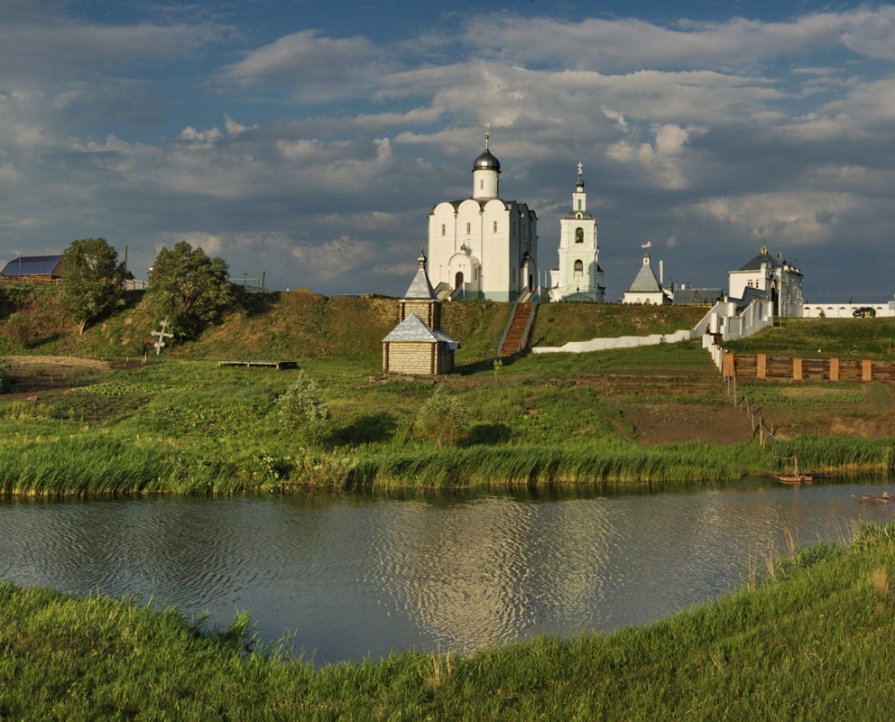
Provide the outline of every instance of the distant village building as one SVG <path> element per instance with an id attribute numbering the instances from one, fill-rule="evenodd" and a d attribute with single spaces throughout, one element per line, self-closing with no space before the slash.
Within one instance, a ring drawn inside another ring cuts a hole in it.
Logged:
<path id="1" fill-rule="evenodd" d="M 803 275 L 800 269 L 784 259 L 779 251 L 774 258 L 769 254 L 766 246 L 762 246 L 760 253 L 737 270 L 728 272 L 729 286 L 728 298 L 741 300 L 746 306 L 750 299 L 759 298 L 769 300 L 775 316 L 782 317 L 801 317 L 804 304 L 801 287 Z"/>
<path id="2" fill-rule="evenodd" d="M 662 284 L 655 274 L 652 268 L 650 255 L 647 251 L 643 257 L 643 263 L 628 291 L 623 294 L 622 303 L 631 304 L 649 304 L 664 305 L 671 304 L 671 292 L 663 288 Z"/>
<path id="3" fill-rule="evenodd" d="M 399 303 L 399 325 L 383 339 L 383 371 L 389 373 L 415 375 L 438 375 L 452 372 L 454 365 L 454 352 L 460 345 L 441 328 L 441 306 L 436 297 L 426 271 L 426 260 L 422 255 L 418 260 L 419 266 L 414 278 L 403 298 Z"/>
<path id="4" fill-rule="evenodd" d="M 672 293 L 674 305 L 710 305 L 723 298 L 724 292 L 722 288 L 698 288 L 690 286 L 686 284 L 682 284 L 673 287 Z"/>
<path id="5" fill-rule="evenodd" d="M 22 256 L 7 263 L 0 274 L 0 279 L 8 281 L 21 281 L 31 283 L 57 283 L 62 277 L 62 254 L 58 255 Z"/>
<path id="6" fill-rule="evenodd" d="M 583 165 L 579 162 L 576 188 L 572 195 L 572 209 L 561 220 L 558 266 L 551 269 L 549 297 L 551 301 L 569 301 L 600 302 L 604 300 L 605 289 L 602 285 L 603 271 L 598 262 L 599 251 L 596 218 L 587 210 L 587 195 L 584 189 Z"/>
<path id="7" fill-rule="evenodd" d="M 428 216 L 428 269 L 439 296 L 456 299 L 481 298 L 502 301 L 512 301 L 525 292 L 535 290 L 538 278 L 538 251 L 537 216 L 526 204 L 501 198 L 499 192 L 500 161 L 489 150 L 489 136 L 486 132 L 484 150 L 475 160 L 473 166 L 473 190 L 471 198 L 438 203 Z"/>
<path id="8" fill-rule="evenodd" d="M 895 317 L 895 300 L 885 302 L 851 302 L 846 303 L 828 302 L 812 303 L 807 301 L 803 307 L 802 317 L 807 318 L 824 318 L 828 319 L 849 318 L 884 317 Z"/>

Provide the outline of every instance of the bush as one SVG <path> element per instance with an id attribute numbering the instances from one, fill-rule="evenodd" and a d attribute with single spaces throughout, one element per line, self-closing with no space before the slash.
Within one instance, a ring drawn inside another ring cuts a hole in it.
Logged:
<path id="1" fill-rule="evenodd" d="M 307 376 L 304 371 L 300 370 L 295 381 L 288 388 L 277 400 L 277 414 L 281 423 L 300 431 L 308 441 L 315 442 L 320 440 L 328 427 L 330 418 L 330 409 L 318 384 Z"/>
<path id="2" fill-rule="evenodd" d="M 437 447 L 441 448 L 446 444 L 451 446 L 455 445 L 464 427 L 466 411 L 459 400 L 452 396 L 445 386 L 439 385 L 431 396 L 420 409 L 415 422 L 414 429 L 419 436 L 434 439 Z"/>
<path id="3" fill-rule="evenodd" d="M 6 332 L 14 341 L 19 348 L 26 350 L 35 345 L 38 334 L 36 329 L 36 325 L 31 315 L 18 312 L 14 312 L 8 318 L 6 324 Z"/>
<path id="4" fill-rule="evenodd" d="M 9 369 L 8 365 L 4 362 L 0 360 L 0 393 L 5 392 L 9 387 L 11 381 Z"/>

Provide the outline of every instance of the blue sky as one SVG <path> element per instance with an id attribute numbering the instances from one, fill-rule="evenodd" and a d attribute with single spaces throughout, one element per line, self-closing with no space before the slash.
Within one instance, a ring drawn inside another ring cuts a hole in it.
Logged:
<path id="1" fill-rule="evenodd" d="M 538 212 L 541 267 L 555 265 L 560 216 L 568 209 L 579 160 L 583 163 L 590 205 L 599 220 L 600 257 L 609 299 L 617 300 L 639 270 L 640 243 L 653 240 L 653 257 L 664 261 L 666 280 L 705 286 L 726 286 L 726 271 L 752 258 L 765 241 L 803 268 L 806 301 L 891 300 L 895 265 L 895 4 L 839 2 L 549 2 L 325 2 L 318 0 L 174 2 L 83 0 L 0 0 L 0 259 L 62 251 L 73 239 L 103 235 L 128 257 L 133 273 L 142 278 L 160 248 L 184 239 L 227 261 L 235 278 L 265 272 L 270 286 L 334 293 L 401 293 L 409 282 L 432 205 L 470 194 L 471 163 L 481 150 L 484 124 L 492 125 L 492 149 L 502 162 L 501 194 L 527 203 Z"/>

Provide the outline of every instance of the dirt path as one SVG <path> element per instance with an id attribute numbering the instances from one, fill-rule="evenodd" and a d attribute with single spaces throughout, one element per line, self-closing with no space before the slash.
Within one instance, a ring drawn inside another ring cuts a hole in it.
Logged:
<path id="1" fill-rule="evenodd" d="M 658 403 L 630 404 L 624 408 L 623 414 L 635 426 L 638 442 L 651 445 L 687 441 L 705 441 L 716 443 L 748 442 L 752 437 L 751 424 L 746 414 L 732 406 L 718 406 L 703 404 L 669 402 Z"/>

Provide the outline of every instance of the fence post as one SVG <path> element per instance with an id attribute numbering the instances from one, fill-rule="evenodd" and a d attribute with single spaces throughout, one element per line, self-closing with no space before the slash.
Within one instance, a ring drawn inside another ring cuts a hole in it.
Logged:
<path id="1" fill-rule="evenodd" d="M 831 358 L 829 361 L 829 381 L 840 381 L 840 373 L 839 358 Z"/>
<path id="2" fill-rule="evenodd" d="M 793 380 L 803 380 L 803 373 L 802 358 L 792 358 L 793 372 Z"/>
<path id="3" fill-rule="evenodd" d="M 862 381 L 872 381 L 872 360 L 862 360 L 861 363 L 862 377 Z"/>
<path id="4" fill-rule="evenodd" d="M 766 379 L 767 369 L 767 354 L 761 353 L 756 355 L 756 375 L 757 379 Z"/>

